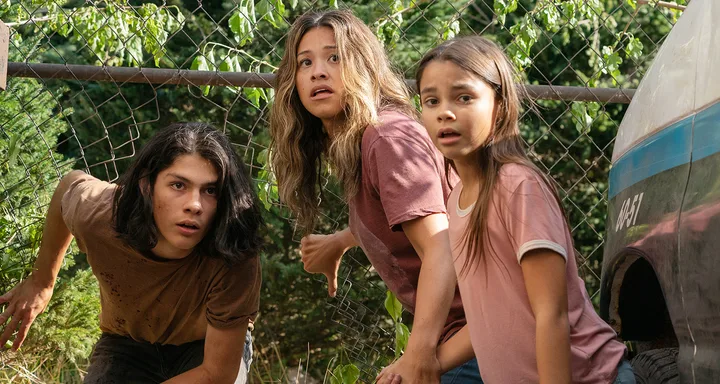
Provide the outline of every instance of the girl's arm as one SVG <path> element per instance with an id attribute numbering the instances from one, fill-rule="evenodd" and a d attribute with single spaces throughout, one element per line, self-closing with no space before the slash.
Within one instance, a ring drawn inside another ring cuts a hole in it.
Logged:
<path id="1" fill-rule="evenodd" d="M 462 329 L 455 334 L 452 338 L 438 347 L 438 359 L 440 363 L 442 373 L 445 373 L 467 362 L 475 357 L 471 343 L 468 325 L 465 325 Z"/>
<path id="2" fill-rule="evenodd" d="M 559 383 L 557 384 L 571 383 L 570 354 L 567 284 L 566 279 L 566 262 L 562 255 L 547 249 L 537 249 L 525 253 L 521 260 L 521 267 L 528 296 L 536 321 L 536 355 L 540 384 Z"/>

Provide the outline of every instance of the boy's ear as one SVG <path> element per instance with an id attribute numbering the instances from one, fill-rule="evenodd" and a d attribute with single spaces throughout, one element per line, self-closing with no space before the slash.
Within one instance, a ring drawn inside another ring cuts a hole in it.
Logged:
<path id="1" fill-rule="evenodd" d="M 151 192 L 150 183 L 147 177 L 144 177 L 139 180 L 139 187 L 141 191 L 142 194 L 146 196 L 150 196 Z"/>

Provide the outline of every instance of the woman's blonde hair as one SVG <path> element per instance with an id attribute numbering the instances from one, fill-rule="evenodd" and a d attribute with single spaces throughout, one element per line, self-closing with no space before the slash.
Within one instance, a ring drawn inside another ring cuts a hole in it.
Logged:
<path id="1" fill-rule="evenodd" d="M 270 117 L 271 148 L 270 159 L 277 182 L 280 198 L 297 216 L 299 226 L 307 233 L 313 230 L 319 210 L 319 204 L 322 191 L 323 156 L 327 156 L 337 177 L 343 185 L 345 197 L 349 199 L 357 193 L 361 179 L 361 143 L 363 132 L 367 126 L 378 123 L 378 113 L 389 108 L 414 116 L 415 111 L 411 104 L 408 89 L 401 77 L 392 70 L 382 45 L 369 28 L 348 10 L 332 10 L 321 12 L 308 12 L 295 21 L 287 37 L 285 52 L 278 70 L 275 87 L 276 93 Z M 324 129 L 320 119 L 310 114 L 302 104 L 296 89 L 297 51 L 302 37 L 310 30 L 319 27 L 330 27 L 334 33 L 341 69 L 341 80 L 344 85 L 343 118 L 339 126 L 333 129 L 334 135 L 331 141 Z"/>
<path id="2" fill-rule="evenodd" d="M 460 273 L 465 274 L 472 266 L 477 266 L 481 259 L 486 263 L 484 256 L 486 251 L 493 248 L 488 242 L 487 217 L 500 170 L 503 165 L 513 163 L 528 167 L 549 188 L 562 211 L 562 204 L 551 181 L 527 156 L 519 130 L 519 119 L 521 107 L 521 100 L 527 98 L 524 89 L 516 86 L 515 81 L 518 77 L 513 66 L 500 48 L 494 42 L 479 36 L 469 36 L 447 41 L 425 54 L 420 63 L 416 75 L 417 87 L 421 90 L 422 75 L 428 64 L 434 61 L 446 61 L 454 64 L 478 77 L 495 91 L 495 100 L 496 116 L 493 130 L 488 137 L 487 142 L 476 151 L 476 163 L 478 174 L 482 177 L 478 195 L 463 237 L 464 249 L 473 255 L 466 260 Z M 452 160 L 446 158 L 446 171 L 455 166 Z"/>

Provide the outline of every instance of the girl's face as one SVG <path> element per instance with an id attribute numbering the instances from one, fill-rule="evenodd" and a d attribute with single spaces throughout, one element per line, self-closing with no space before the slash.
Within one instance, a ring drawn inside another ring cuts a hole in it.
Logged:
<path id="1" fill-rule="evenodd" d="M 426 65 L 422 75 L 420 94 L 422 106 L 422 120 L 432 140 L 445 157 L 458 162 L 467 158 L 484 145 L 492 133 L 496 114 L 495 90 L 480 78 L 447 60 L 435 60 Z"/>
<path id="2" fill-rule="evenodd" d="M 295 78 L 297 92 L 304 107 L 313 115 L 321 119 L 326 128 L 331 127 L 333 120 L 343 111 L 344 86 L 341 79 L 341 70 L 337 47 L 333 30 L 328 27 L 319 27 L 308 30 L 299 42 L 297 60 L 297 70 Z"/>
<path id="3" fill-rule="evenodd" d="M 210 161 L 197 154 L 178 156 L 171 166 L 158 173 L 153 190 L 153 215 L 158 231 L 158 242 L 153 252 L 158 256 L 170 259 L 182 258 L 188 255 L 203 238 L 211 227 L 217 206 L 217 190 L 216 185 L 218 178 L 217 172 Z"/>

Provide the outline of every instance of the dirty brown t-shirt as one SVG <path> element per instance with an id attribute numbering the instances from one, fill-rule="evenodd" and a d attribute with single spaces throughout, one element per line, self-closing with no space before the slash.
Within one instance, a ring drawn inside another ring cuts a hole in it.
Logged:
<path id="1" fill-rule="evenodd" d="M 203 339 L 208 325 L 218 328 L 231 328 L 255 317 L 259 307 L 259 296 L 261 281 L 261 270 L 257 257 L 229 268 L 222 260 L 195 252 L 185 258 L 176 260 L 163 259 L 139 253 L 120 240 L 113 228 L 112 215 L 112 201 L 116 186 L 87 175 L 73 182 L 62 198 L 62 217 L 75 238 L 80 250 L 86 253 L 88 261 L 99 283 L 101 298 L 100 328 L 104 332 L 129 337 L 138 341 L 176 345 Z"/>
<path id="2" fill-rule="evenodd" d="M 402 230 L 401 223 L 433 214 L 446 214 L 446 203 L 450 190 L 445 177 L 443 157 L 435 147 L 425 129 L 415 120 L 399 112 L 387 111 L 380 114 L 380 125 L 368 127 L 364 132 L 361 145 L 362 167 L 362 181 L 359 192 L 350 200 L 350 229 L 371 263 L 387 286 L 396 296 L 406 310 L 414 314 L 421 261 L 411 243 Z M 445 342 L 466 323 L 459 291 L 456 286 L 455 294 L 441 339 Z"/>

